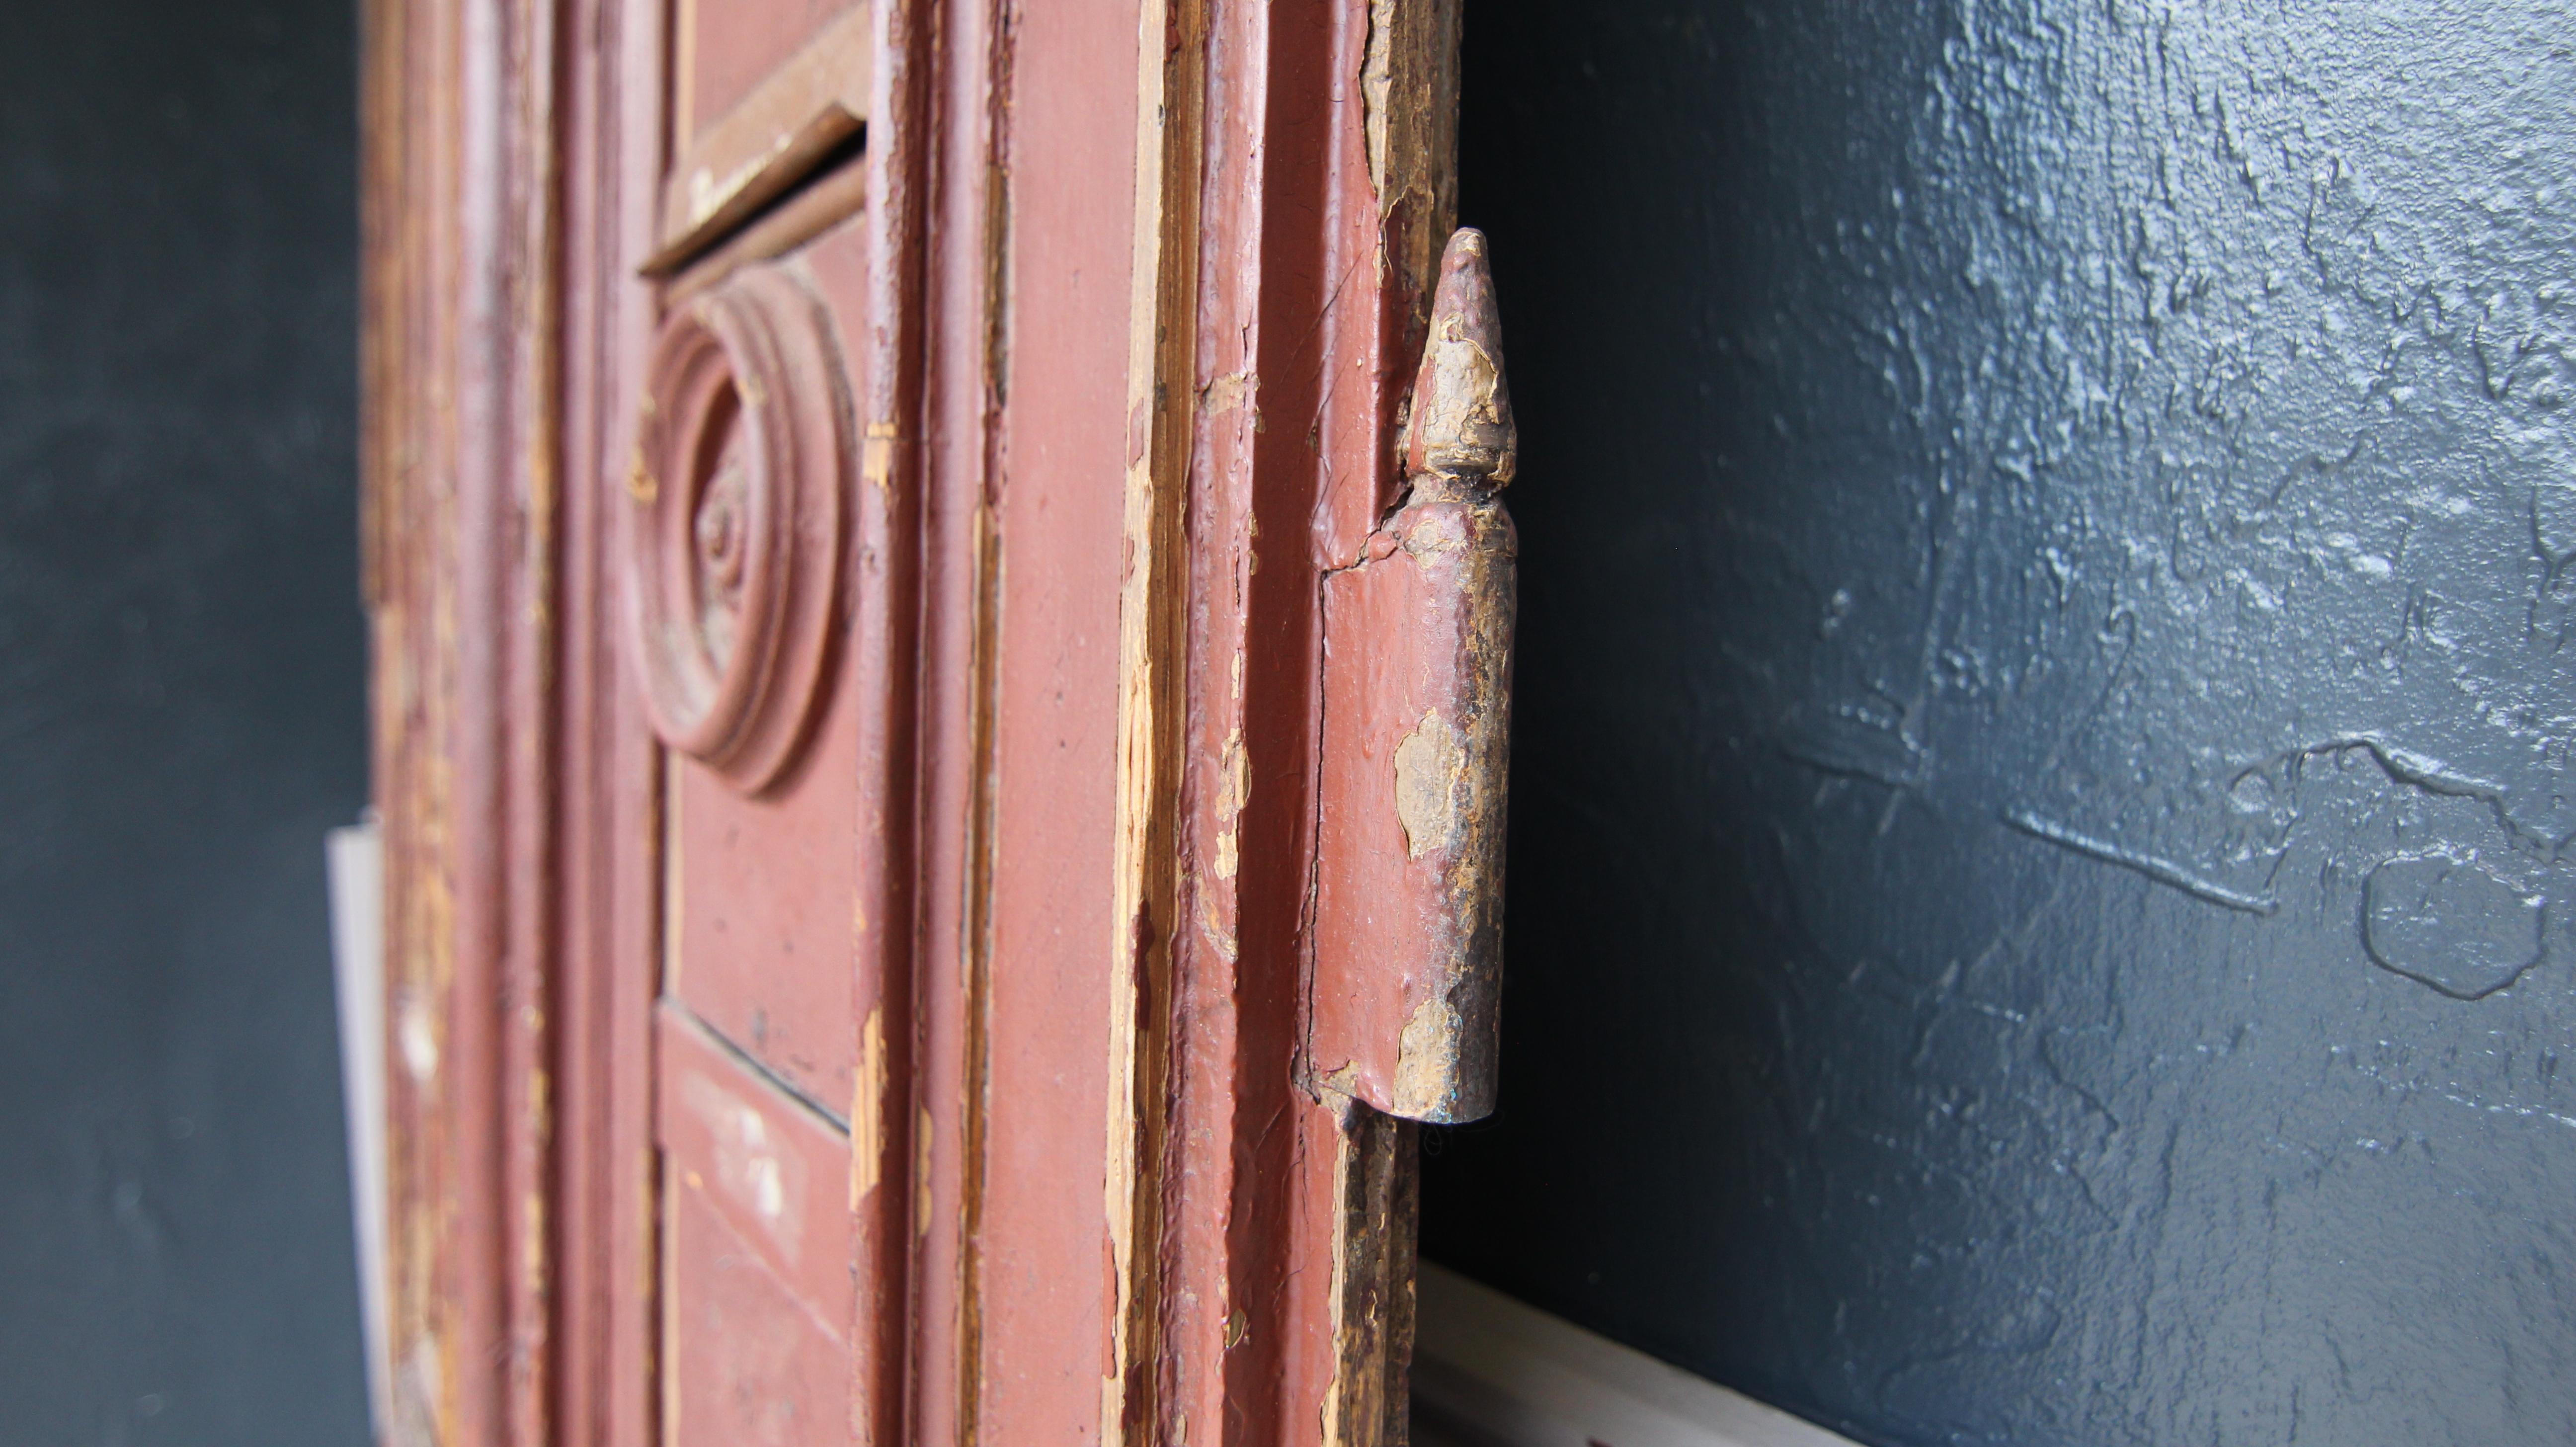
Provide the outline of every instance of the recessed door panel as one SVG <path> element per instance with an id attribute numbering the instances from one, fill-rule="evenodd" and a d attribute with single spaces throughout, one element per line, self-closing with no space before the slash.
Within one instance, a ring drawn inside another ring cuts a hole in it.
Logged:
<path id="1" fill-rule="evenodd" d="M 860 1002 L 882 999 L 883 959 L 861 946 L 860 835 L 886 801 L 861 766 L 862 689 L 852 630 L 883 615 L 854 561 L 855 376 L 843 337 L 865 334 L 867 266 L 864 232 L 846 219 L 786 255 L 723 250 L 681 267 L 665 286 L 666 312 L 640 407 L 627 502 L 632 638 L 662 751 L 663 962 L 655 1021 L 654 1140 L 660 1152 L 662 1439 L 672 1447 L 738 1443 L 809 1447 L 846 1440 L 861 1277 L 850 1120 L 880 1110 L 857 1101 Z"/>
<path id="2" fill-rule="evenodd" d="M 723 0 L 682 0 L 677 18 L 678 72 L 673 79 L 676 132 L 685 141 L 694 141 L 729 112 L 741 105 L 832 23 L 866 8 L 852 0 L 765 0 L 750 5 Z"/>
<path id="3" fill-rule="evenodd" d="M 854 951 L 852 890 L 858 801 L 848 728 L 847 669 L 840 669 L 830 706 L 821 711 L 806 767 L 775 794 L 748 798 L 702 767 L 675 759 L 668 780 L 672 941 L 665 990 L 712 1030 L 796 1091 L 845 1113 L 852 1088 Z"/>
<path id="4" fill-rule="evenodd" d="M 709 1198 L 711 1185 L 674 1163 L 666 1168 L 668 1252 L 665 1279 L 666 1336 L 677 1351 L 665 1350 L 664 1441 L 668 1447 L 813 1447 L 842 1442 L 848 1434 L 848 1346 L 842 1334 L 788 1288 L 768 1261 L 728 1224 Z"/>
<path id="5" fill-rule="evenodd" d="M 660 1143 L 677 1173 L 676 1188 L 703 1201 L 801 1304 L 839 1331 L 850 1318 L 852 1286 L 848 1260 L 849 1137 L 846 1123 L 790 1096 L 669 1001 L 658 1013 Z"/>

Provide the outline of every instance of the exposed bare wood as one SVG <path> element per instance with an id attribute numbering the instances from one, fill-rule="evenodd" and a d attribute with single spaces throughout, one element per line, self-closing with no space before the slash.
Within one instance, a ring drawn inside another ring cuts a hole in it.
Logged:
<path id="1" fill-rule="evenodd" d="M 1363 82 L 1370 175 L 1385 233 L 1384 265 L 1410 324 L 1405 331 L 1406 350 L 1419 346 L 1419 330 L 1430 306 L 1434 267 L 1456 213 L 1460 0 L 1369 0 L 1370 35 Z"/>
<path id="2" fill-rule="evenodd" d="M 1315 542 L 1325 567 L 1346 566 L 1356 560 L 1364 539 L 1394 505 L 1401 487 L 1396 444 L 1400 412 L 1422 346 L 1439 250 L 1455 223 L 1458 66 L 1461 0 L 1355 0 L 1365 35 L 1346 63 L 1365 118 L 1344 134 L 1334 176 L 1333 274 L 1348 278 L 1347 294 L 1331 308 L 1332 349 L 1358 387 L 1324 419 L 1323 444 L 1336 465 L 1329 470 L 1315 523 Z"/>
<path id="3" fill-rule="evenodd" d="M 1117 808 L 1110 941 L 1110 1049 L 1105 1202 L 1117 1292 L 1110 1359 L 1102 1383 L 1100 1439 L 1108 1447 L 1151 1439 L 1155 1429 L 1165 1112 L 1170 1041 L 1172 938 L 1178 926 L 1176 822 L 1186 675 L 1183 623 L 1188 544 L 1185 532 L 1194 378 L 1206 9 L 1198 0 L 1140 7 L 1135 209 L 1130 287 L 1124 558 L 1120 600 Z"/>
<path id="4" fill-rule="evenodd" d="M 913 798 L 918 822 L 910 1000 L 915 1005 L 905 1164 L 913 1180 L 901 1246 L 908 1259 L 899 1333 L 887 1348 L 906 1376 L 897 1440 L 942 1446 L 972 1442 L 980 1332 L 974 1307 L 972 1132 L 983 1105 L 975 1022 L 987 1012 L 989 955 L 992 587 L 987 506 L 993 440 L 992 391 L 982 344 L 984 265 L 986 208 L 982 192 L 993 176 L 986 93 L 991 80 L 993 4 L 887 0 L 887 67 L 910 77 L 908 87 L 881 81 L 880 96 L 905 108 L 886 117 L 917 135 L 910 167 L 895 165 L 906 150 L 891 146 L 877 164 L 887 179 L 868 216 L 881 260 L 893 252 L 905 266 L 879 272 L 879 285 L 918 297 L 916 308 L 888 314 L 875 341 L 880 357 L 900 357 L 915 380 L 908 394 L 880 389 L 866 414 L 893 437 L 917 440 L 889 453 L 894 496 L 916 498 L 919 583 L 917 719 L 925 744 Z"/>
<path id="5" fill-rule="evenodd" d="M 1352 1102 L 1342 1123 L 1346 1144 L 1337 1173 L 1338 1212 L 1332 1286 L 1335 1371 L 1320 1423 L 1322 1447 L 1404 1447 L 1408 1440 L 1408 1386 L 1414 1314 L 1414 1248 L 1418 1219 L 1418 1127 Z"/>

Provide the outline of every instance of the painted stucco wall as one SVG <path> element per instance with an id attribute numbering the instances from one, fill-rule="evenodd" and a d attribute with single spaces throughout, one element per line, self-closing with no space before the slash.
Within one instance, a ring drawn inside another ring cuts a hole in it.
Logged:
<path id="1" fill-rule="evenodd" d="M 1512 498 L 1523 540 L 1502 1113 L 1429 1142 L 1425 1253 L 1677 1362 L 1880 1444 L 2561 1444 L 2576 1436 L 2576 1039 L 2576 593 L 2576 17 L 2548 0 L 2283 4 L 2046 0 L 1940 4 L 1498 0 L 1469 7 L 1464 218 L 1491 232 L 1524 455 Z"/>
<path id="2" fill-rule="evenodd" d="M 355 577 L 353 8 L 336 0 L 201 5 L 144 0 L 21 0 L 0 25 L 0 1442 L 89 1446 L 354 1447 L 366 1434 L 335 1043 L 321 836 L 365 801 L 364 642 Z"/>

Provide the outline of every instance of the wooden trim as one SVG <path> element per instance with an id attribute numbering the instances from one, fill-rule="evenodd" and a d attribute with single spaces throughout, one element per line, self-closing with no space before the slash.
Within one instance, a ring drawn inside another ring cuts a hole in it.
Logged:
<path id="1" fill-rule="evenodd" d="M 522 467 L 551 478 L 548 351 L 527 329 L 551 302 L 550 213 L 529 203 L 549 185 L 550 138 L 527 131 L 551 117 L 550 31 L 534 5 L 476 0 L 437 7 L 371 6 L 366 27 L 368 398 L 377 791 L 386 829 L 391 1141 L 388 1169 L 393 1441 L 499 1442 L 543 1426 L 547 1371 L 544 1181 L 546 1105 L 529 1065 L 544 1049 L 545 872 L 525 868 L 543 845 L 547 711 L 541 688 L 550 658 L 538 623 L 548 600 L 551 494 L 521 492 Z"/>
<path id="2" fill-rule="evenodd" d="M 674 126 L 681 157 L 665 184 L 661 242 L 641 264 L 648 274 L 667 275 L 801 182 L 830 155 L 864 131 L 873 90 L 878 27 L 868 5 L 862 4 L 829 24 L 731 110 L 702 130 Z M 675 81 L 674 95 L 685 93 L 686 85 Z"/>
<path id="3" fill-rule="evenodd" d="M 928 713 L 926 647 L 924 426 L 927 378 L 926 183 L 930 162 L 928 61 L 936 30 L 921 0 L 874 0 L 869 115 L 873 118 L 865 218 L 870 250 L 870 335 L 849 341 L 865 351 L 866 393 L 853 399 L 862 422 L 852 566 L 877 577 L 890 619 L 883 626 L 861 630 L 847 658 L 864 700 L 857 758 L 885 805 L 857 837 L 855 939 L 882 959 L 880 998 L 857 1003 L 861 1091 L 876 1087 L 877 1100 L 853 1100 L 854 1169 L 878 1182 L 873 1197 L 853 1184 L 854 1260 L 864 1283 L 851 1333 L 856 1410 L 851 1435 L 865 1447 L 891 1447 L 909 1439 L 921 1399 L 914 1337 L 931 1173 L 918 1163 L 932 1142 L 919 1089 L 929 1018 L 924 892 L 930 878 Z"/>
<path id="4" fill-rule="evenodd" d="M 547 968 L 558 1038 L 548 1077 L 558 1120 L 547 1209 L 555 1255 L 553 1442 L 638 1447 L 656 1439 L 654 1275 L 659 1254 L 650 1101 L 653 1066 L 650 1020 L 662 946 L 661 764 L 619 636 L 609 494 L 598 485 L 628 455 L 631 400 L 656 318 L 649 292 L 630 278 L 655 233 L 653 178 L 664 157 L 659 90 L 623 84 L 625 76 L 657 74 L 665 46 L 665 7 L 653 0 L 602 0 L 566 16 L 567 32 L 588 38 L 559 63 L 559 261 L 567 278 L 555 309 L 561 449 L 559 602 L 551 614 L 559 640 L 560 775 L 551 807 L 558 812 L 558 930 Z"/>
<path id="5" fill-rule="evenodd" d="M 1141 5 L 1132 271 L 1130 281 L 1123 564 L 1119 616 L 1116 820 L 1111 911 L 1106 1211 L 1117 1294 L 1099 1430 L 1104 1447 L 1169 1438 L 1161 1419 L 1162 1237 L 1171 1049 L 1173 941 L 1180 925 L 1177 823 L 1189 662 L 1183 633 L 1192 540 L 1187 533 L 1190 449 L 1195 412 L 1200 197 L 1208 32 L 1205 0 Z"/>
<path id="6" fill-rule="evenodd" d="M 845 220 L 862 206 L 874 179 L 865 161 L 853 159 L 813 181 L 718 243 L 676 275 L 664 294 L 665 305 L 675 307 L 717 286 L 743 268 L 788 253 Z"/>
<path id="7" fill-rule="evenodd" d="M 1434 1263 L 1421 1264 L 1416 1406 L 1423 1447 L 1701 1447 L 1857 1447 L 1849 1439 L 1577 1326 Z"/>
<path id="8" fill-rule="evenodd" d="M 871 219 L 888 238 L 900 208 L 943 239 L 935 267 L 926 240 L 909 257 L 920 306 L 901 361 L 916 381 L 910 396 L 881 396 L 873 413 L 896 438 L 892 479 L 917 478 L 918 736 L 947 743 L 923 749 L 918 779 L 912 998 L 914 1009 L 904 1165 L 912 1182 L 901 1337 L 906 1385 L 900 1440 L 929 1447 L 973 1443 L 981 1394 L 979 1233 L 993 899 L 993 685 L 998 577 L 991 499 L 1000 408 L 991 347 L 994 237 L 990 199 L 1000 163 L 990 88 L 1009 72 L 996 0 L 889 2 L 885 56 L 903 56 L 909 83 L 899 89 L 919 138 L 917 163 L 888 177 Z"/>
<path id="9" fill-rule="evenodd" d="M 1228 1443 L 1331 1443 L 1360 1447 L 1403 1442 L 1415 1193 L 1415 1128 L 1298 1082 L 1296 1053 L 1309 945 L 1319 668 L 1318 593 L 1331 554 L 1307 544 L 1329 512 L 1338 476 L 1392 473 L 1391 419 L 1415 357 L 1389 360 L 1380 206 L 1366 165 L 1368 39 L 1376 27 L 1454 13 L 1448 0 L 1345 0 L 1328 6 L 1212 0 L 1201 105 L 1194 359 L 1183 393 L 1193 405 L 1187 496 L 1186 620 L 1184 725 L 1173 844 L 1182 871 L 1174 890 L 1160 1314 L 1163 1439 L 1190 1440 L 1215 1420 Z M 1456 103 L 1452 88 L 1407 92 L 1415 108 Z"/>

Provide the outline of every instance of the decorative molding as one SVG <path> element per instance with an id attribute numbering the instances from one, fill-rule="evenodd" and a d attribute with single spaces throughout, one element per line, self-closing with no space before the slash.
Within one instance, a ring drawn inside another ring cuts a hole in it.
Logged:
<path id="1" fill-rule="evenodd" d="M 832 628 L 848 466 L 846 384 L 822 306 L 785 269 L 750 267 L 672 315 L 654 346 L 627 488 L 626 570 L 631 638 L 655 730 L 670 747 L 699 760 L 748 793 L 776 780 L 793 755 L 819 689 Z"/>

